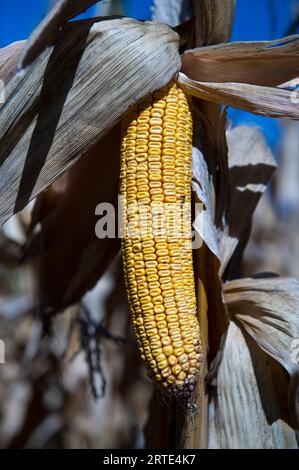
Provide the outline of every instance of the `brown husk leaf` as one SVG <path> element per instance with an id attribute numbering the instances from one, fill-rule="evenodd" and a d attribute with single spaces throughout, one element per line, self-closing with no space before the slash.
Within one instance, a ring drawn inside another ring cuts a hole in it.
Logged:
<path id="1" fill-rule="evenodd" d="M 178 36 L 169 27 L 149 22 L 144 23 L 128 19 L 119 19 L 98 22 L 94 20 L 71 23 L 62 29 L 54 48 L 43 53 L 22 77 L 14 76 L 6 86 L 7 99 L 1 110 L 0 123 L 0 188 L 1 198 L 0 221 L 3 222 L 13 214 L 21 209 L 33 198 L 54 181 L 81 156 L 107 133 L 138 100 L 169 82 L 177 72 L 180 66 L 180 57 L 178 53 Z"/>
<path id="2" fill-rule="evenodd" d="M 60 29 L 67 21 L 84 12 L 87 8 L 101 0 L 58 0 L 56 4 L 37 28 L 30 36 L 22 52 L 19 62 L 19 69 L 25 68 L 31 64 L 47 47 L 52 46 L 58 35 Z"/>

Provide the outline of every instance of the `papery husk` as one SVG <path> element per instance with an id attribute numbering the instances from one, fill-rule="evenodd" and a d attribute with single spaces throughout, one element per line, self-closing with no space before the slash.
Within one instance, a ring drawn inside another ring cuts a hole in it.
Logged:
<path id="1" fill-rule="evenodd" d="M 293 426 L 299 429 L 299 390 L 298 386 L 299 368 L 298 340 L 299 336 L 299 281 L 294 278 L 278 278 L 255 279 L 244 279 L 230 282 L 224 285 L 224 294 L 229 310 L 231 318 L 240 325 L 247 334 L 251 336 L 257 346 L 279 363 L 290 378 L 290 387 L 289 400 L 291 413 L 289 418 L 293 421 Z"/>
<path id="2" fill-rule="evenodd" d="M 214 385 L 210 388 L 209 417 L 209 441 L 208 448 L 214 449 L 297 449 L 298 446 L 295 433 L 288 421 L 290 417 L 287 407 L 287 381 L 281 367 L 270 357 L 257 347 L 256 343 L 233 322 L 231 322 L 223 356 Z"/>
<path id="3" fill-rule="evenodd" d="M 167 26 L 148 22 L 142 23 L 128 18 L 102 21 L 91 20 L 70 23 L 61 30 L 55 47 L 43 53 L 22 77 L 14 76 L 7 85 L 6 90 L 7 99 L 1 109 L 0 122 L 0 190 L 1 198 L 0 221 L 3 222 L 13 214 L 21 209 L 33 198 L 64 172 L 81 156 L 107 133 L 138 100 L 167 84 L 177 72 L 180 66 L 180 57 L 178 51 L 178 35 Z"/>
<path id="4" fill-rule="evenodd" d="M 33 32 L 30 36 L 26 44 L 26 46 L 23 50 L 19 60 L 19 69 L 25 68 L 33 62 L 47 47 L 52 46 L 59 33 L 60 28 L 69 20 L 84 12 L 88 7 L 102 0 L 58 0 L 56 4 L 40 24 Z"/>
<path id="5" fill-rule="evenodd" d="M 202 204 L 203 206 L 198 206 L 199 211 L 195 215 L 193 226 L 202 239 L 204 247 L 199 250 L 199 262 L 200 269 L 198 274 L 199 284 L 203 286 L 208 305 L 207 309 L 209 320 L 209 338 L 207 352 L 207 356 L 209 364 L 209 370 L 212 375 L 221 358 L 221 354 L 228 325 L 228 313 L 222 299 L 222 281 L 219 274 L 220 268 L 220 255 L 218 245 L 218 236 L 217 229 L 215 225 L 215 205 L 212 199 L 213 190 L 213 186 L 204 157 L 198 149 L 194 146 L 193 150 L 192 175 L 192 187 L 195 194 L 197 204 Z M 201 293 L 198 297 L 200 307 L 201 299 Z"/>
<path id="6" fill-rule="evenodd" d="M 246 237 L 247 231 L 250 226 L 253 214 L 256 207 L 265 190 L 270 179 L 277 166 L 273 154 L 259 128 L 252 126 L 242 125 L 227 131 L 229 174 L 228 189 L 229 193 L 228 206 L 225 216 L 225 226 L 218 238 L 219 258 L 221 261 L 221 267 L 220 274 L 223 275 L 238 245 L 243 242 L 244 236 Z"/>
<path id="7" fill-rule="evenodd" d="M 187 93 L 195 97 L 223 105 L 237 108 L 259 115 L 270 117 L 292 119 L 299 119 L 299 108 L 293 99 L 293 92 L 277 87 L 269 87 L 238 83 L 198 82 L 190 79 L 182 73 L 179 74 L 178 82 Z"/>
<path id="8" fill-rule="evenodd" d="M 17 62 L 19 54 L 23 47 L 24 47 L 25 41 L 18 41 L 9 45 L 4 48 L 0 49 L 0 78 L 4 83 L 8 82 L 15 73 L 17 66 Z M 1 105 L 0 108 L 1 110 Z"/>
<path id="9" fill-rule="evenodd" d="M 268 87 L 274 87 L 285 83 L 299 76 L 299 36 L 292 36 L 273 41 L 247 42 L 235 42 L 200 48 L 196 48 L 185 52 L 182 57 L 182 72 L 191 79 L 199 82 L 236 83 L 240 83 L 256 85 Z"/>
<path id="10" fill-rule="evenodd" d="M 120 140 L 120 126 L 116 126 L 78 162 L 67 172 L 38 197 L 33 212 L 33 218 L 31 226 L 32 236 L 27 244 L 27 258 L 38 254 L 37 278 L 40 310 L 41 315 L 52 315 L 79 301 L 96 283 L 106 271 L 109 265 L 120 249 L 120 240 L 117 233 L 118 221 L 119 156 Z M 111 220 L 112 226 L 116 233 L 114 238 L 108 238 L 99 239 L 95 232 L 96 224 L 100 217 L 95 214 L 96 206 L 102 202 L 109 204 L 115 218 Z"/>
<path id="11" fill-rule="evenodd" d="M 196 231 L 212 253 L 220 260 L 220 255 L 217 240 L 217 231 L 214 220 L 215 207 L 214 206 L 214 201 L 212 197 L 213 183 L 210 175 L 209 174 L 207 164 L 201 151 L 197 148 L 193 146 L 192 169 L 192 188 L 198 199 L 198 203 L 203 205 L 195 215 L 193 226 Z"/>

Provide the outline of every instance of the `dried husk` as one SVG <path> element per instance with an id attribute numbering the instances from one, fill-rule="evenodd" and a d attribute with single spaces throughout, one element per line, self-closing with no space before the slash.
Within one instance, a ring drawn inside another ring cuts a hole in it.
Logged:
<path id="1" fill-rule="evenodd" d="M 16 71 L 18 56 L 22 48 L 24 47 L 25 41 L 19 41 L 11 44 L 4 48 L 0 49 L 0 79 L 5 83 L 9 81 Z"/>
<path id="2" fill-rule="evenodd" d="M 288 424 L 289 412 L 287 408 L 287 381 L 285 375 L 275 361 L 257 347 L 254 341 L 243 332 L 235 323 L 231 321 L 223 356 L 214 385 L 210 389 L 209 400 L 209 449 L 297 449 L 298 446 L 295 433 L 290 424 Z"/>
<path id="3" fill-rule="evenodd" d="M 299 36 L 292 36 L 273 41 L 247 42 L 235 42 L 200 48 L 196 48 L 185 52 L 182 57 L 182 72 L 191 79 L 199 82 L 242 83 L 270 87 L 274 87 L 285 83 L 291 80 L 295 77 L 299 77 Z"/>
<path id="4" fill-rule="evenodd" d="M 242 109 L 249 112 L 259 115 L 278 118 L 295 119 L 299 119 L 299 108 L 293 99 L 293 92 L 277 87 L 269 87 L 238 83 L 198 82 L 190 79 L 182 73 L 179 74 L 178 82 L 187 93 L 195 97 L 223 105 Z"/>
<path id="5" fill-rule="evenodd" d="M 299 320 L 298 314 L 299 306 L 299 280 L 287 278 L 259 278 L 257 279 L 242 279 L 224 284 L 224 294 L 232 320 L 230 327 L 222 361 L 217 376 L 216 388 L 211 393 L 210 409 L 209 448 L 252 448 L 275 449 L 298 448 L 295 431 L 298 427 L 298 373 L 299 369 L 298 350 Z"/>
<path id="6" fill-rule="evenodd" d="M 212 195 L 213 185 L 208 170 L 207 164 L 201 151 L 197 148 L 193 146 L 192 171 L 192 188 L 198 199 L 203 206 L 198 208 L 200 209 L 195 215 L 195 219 L 193 223 L 194 228 L 212 253 L 220 260 L 219 248 L 217 241 L 217 229 L 216 229 L 214 216 L 215 212 L 214 202 L 212 199 Z"/>
<path id="7" fill-rule="evenodd" d="M 173 27 L 177 26 L 188 20 L 190 20 L 192 15 L 192 11 L 188 0 L 168 0 L 167 2 L 159 0 L 154 0 L 152 7 L 152 20 L 156 22 L 167 24 Z"/>
<path id="8" fill-rule="evenodd" d="M 19 60 L 19 68 L 21 69 L 25 68 L 33 62 L 47 47 L 52 46 L 58 35 L 60 29 L 67 21 L 84 12 L 87 8 L 101 0 L 58 0 L 56 4 L 45 18 L 40 24 L 37 29 L 33 31 L 28 40 L 26 46 L 23 50 Z"/>
<path id="9" fill-rule="evenodd" d="M 247 334 L 251 336 L 257 346 L 279 363 L 290 378 L 290 386 L 289 401 L 291 414 L 289 419 L 295 429 L 299 429 L 299 390 L 298 386 L 299 366 L 298 340 L 299 336 L 299 281 L 294 278 L 278 278 L 254 279 L 245 279 L 229 282 L 224 287 L 224 294 L 229 310 L 231 318 L 240 325 Z"/>
<path id="10" fill-rule="evenodd" d="M 119 158 L 120 136 L 120 126 L 116 126 L 98 143 L 87 152 L 85 156 L 38 197 L 33 212 L 33 218 L 31 226 L 32 235 L 27 242 L 27 257 L 38 255 L 37 279 L 40 311 L 41 315 L 52 315 L 79 301 L 98 281 L 107 270 L 109 265 L 120 249 L 120 240 L 117 236 L 118 217 Z M 115 230 L 115 237 L 98 238 L 95 232 L 95 228 L 99 217 L 95 215 L 96 207 L 102 202 L 109 204 L 116 218 L 110 222 Z"/>
<path id="11" fill-rule="evenodd" d="M 257 205 L 266 188 L 271 177 L 276 168 L 276 163 L 273 154 L 259 128 L 252 126 L 248 126 L 242 125 L 227 131 L 229 174 L 228 190 L 229 194 L 228 207 L 225 216 L 225 226 L 223 231 L 218 236 L 219 259 L 221 260 L 221 267 L 220 274 L 223 274 L 237 247 L 243 240 L 251 223 L 252 216 Z"/>
<path id="12" fill-rule="evenodd" d="M 217 103 L 240 108 L 261 115 L 298 119 L 298 107 L 292 99 L 292 91 L 281 89 L 281 85 L 299 76 L 299 36 L 291 36 L 277 41 L 233 43 L 193 49 L 184 53 L 182 57 L 182 67 L 179 81 L 188 93 L 196 97 Z"/>
<path id="13" fill-rule="evenodd" d="M 134 20 L 124 19 L 97 22 L 93 20 L 71 23 L 61 30 L 59 39 L 53 49 L 44 52 L 26 73 L 24 77 L 14 76 L 7 85 L 7 101 L 1 108 L 0 125 L 1 154 L 0 184 L 1 202 L 0 217 L 1 223 L 21 209 L 33 198 L 58 177 L 92 146 L 104 136 L 139 99 L 168 83 L 177 72 L 180 66 L 180 57 L 178 53 L 178 35 L 168 27 L 150 22 L 142 23 Z"/>
<path id="14" fill-rule="evenodd" d="M 154 0 L 153 5 L 153 11 L 152 20 L 168 24 L 175 27 L 180 36 L 180 41 L 181 51 L 188 49 L 192 49 L 197 46 L 201 47 L 206 45 L 215 44 L 228 41 L 230 37 L 235 9 L 235 0 L 222 0 L 221 2 L 213 0 L 168 0 L 167 2 L 163 0 Z"/>

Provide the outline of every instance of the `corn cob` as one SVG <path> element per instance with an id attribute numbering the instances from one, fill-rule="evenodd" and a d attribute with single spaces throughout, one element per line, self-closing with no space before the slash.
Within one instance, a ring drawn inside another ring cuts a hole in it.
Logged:
<path id="1" fill-rule="evenodd" d="M 201 347 L 199 326 L 197 316 L 191 240 L 191 163 L 192 141 L 192 118 L 187 99 L 184 92 L 172 81 L 168 86 L 160 90 L 137 105 L 131 113 L 124 119 L 121 152 L 120 193 L 122 197 L 122 219 L 124 231 L 122 242 L 122 252 L 127 293 L 141 357 L 145 362 L 150 376 L 172 395 L 189 399 L 196 381 L 201 361 Z"/>

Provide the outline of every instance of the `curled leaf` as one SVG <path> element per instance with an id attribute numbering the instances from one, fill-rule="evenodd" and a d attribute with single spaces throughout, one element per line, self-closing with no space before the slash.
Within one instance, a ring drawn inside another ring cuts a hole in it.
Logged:
<path id="1" fill-rule="evenodd" d="M 33 31 L 27 42 L 22 52 L 19 63 L 19 68 L 21 69 L 30 65 L 47 47 L 52 46 L 60 29 L 68 20 L 73 18 L 83 12 L 92 5 L 101 0 L 59 0 L 43 21 L 40 24 L 37 29 Z"/>
<path id="2" fill-rule="evenodd" d="M 235 42 L 213 46 L 193 49 L 185 52 L 182 57 L 182 72 L 191 79 L 199 82 L 236 83 L 242 83 L 262 86 L 273 87 L 280 85 L 299 76 L 299 36 L 293 36 L 273 41 L 261 42 Z"/>
<path id="3" fill-rule="evenodd" d="M 222 281 L 219 275 L 220 262 L 217 230 L 214 221 L 214 202 L 212 196 L 213 187 L 211 177 L 209 174 L 207 165 L 202 153 L 195 147 L 193 147 L 192 176 L 192 188 L 195 193 L 196 203 L 196 207 L 195 220 L 193 224 L 196 231 L 200 236 L 204 243 L 198 251 L 198 274 L 199 290 L 199 309 L 200 315 L 207 314 L 209 326 L 207 329 L 208 343 L 207 352 L 209 371 L 210 376 L 214 374 L 220 362 L 228 326 L 228 313 L 222 298 Z M 207 305 L 203 309 L 200 305 L 203 300 L 203 296 L 206 300 Z"/>
<path id="4" fill-rule="evenodd" d="M 262 350 L 276 361 L 287 371 L 291 378 L 290 401 L 296 419 L 297 426 L 299 426 L 299 388 L 298 390 L 299 362 L 299 281 L 291 278 L 268 278 L 266 279 L 244 279 L 230 282 L 224 285 L 224 296 L 227 303 L 231 318 L 240 325 Z"/>
<path id="5" fill-rule="evenodd" d="M 293 98 L 293 92 L 276 87 L 269 87 L 238 83 L 227 83 L 205 82 L 200 82 L 192 80 L 180 72 L 178 81 L 187 93 L 195 97 L 220 104 L 237 108 L 259 115 L 271 117 L 293 119 L 299 119 L 299 107 Z"/>
<path id="6" fill-rule="evenodd" d="M 294 342 L 299 339 L 299 280 L 288 278 L 268 278 L 266 279 L 245 279 L 233 281 L 225 284 L 224 289 L 225 300 L 228 305 L 230 313 L 233 319 L 237 320 L 248 333 L 265 352 L 270 355 L 282 365 L 288 372 L 291 375 L 298 371 L 299 365 L 294 354 Z"/>
<path id="7" fill-rule="evenodd" d="M 20 51 L 24 45 L 26 41 L 19 41 L 11 44 L 4 48 L 0 49 L 0 79 L 5 83 L 9 81 L 16 71 L 17 66 L 17 62 Z M 1 105 L 0 108 L 1 110 Z"/>
<path id="8" fill-rule="evenodd" d="M 144 23 L 127 19 L 117 19 L 97 22 L 93 20 L 71 23 L 61 30 L 59 39 L 51 51 L 45 51 L 27 71 L 23 77 L 14 76 L 7 85 L 7 98 L 0 115 L 0 191 L 1 197 L 0 220 L 2 222 L 21 209 L 32 199 L 70 167 L 74 162 L 107 133 L 138 100 L 167 84 L 177 72 L 180 66 L 180 57 L 178 51 L 178 35 L 167 26 L 148 22 Z"/>
<path id="9" fill-rule="evenodd" d="M 225 215 L 225 225 L 219 241 L 219 247 L 221 263 L 221 273 L 223 274 L 231 258 L 239 243 L 242 242 L 247 230 L 250 225 L 254 211 L 276 167 L 276 163 L 274 157 L 263 136 L 259 129 L 253 126 L 239 126 L 227 132 L 229 175 L 229 182 L 228 186 L 229 194 L 227 211 Z"/>
<path id="10" fill-rule="evenodd" d="M 216 228 L 214 224 L 213 210 L 213 206 L 210 177 L 208 171 L 207 165 L 201 152 L 195 147 L 193 147 L 192 170 L 192 187 L 198 198 L 202 206 L 198 206 L 198 209 L 193 225 L 195 229 L 210 250 L 216 257 L 220 259 Z"/>

